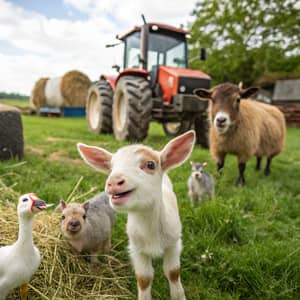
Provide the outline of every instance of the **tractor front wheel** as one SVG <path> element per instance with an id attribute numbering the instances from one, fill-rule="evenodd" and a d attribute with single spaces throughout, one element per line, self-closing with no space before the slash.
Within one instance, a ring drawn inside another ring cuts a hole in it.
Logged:
<path id="1" fill-rule="evenodd" d="M 87 101 L 86 106 L 86 114 L 89 128 L 92 132 L 101 133 L 112 133 L 112 105 L 113 91 L 109 83 L 105 80 L 99 80 L 91 85 L 88 91 Z"/>
<path id="2" fill-rule="evenodd" d="M 125 76 L 118 81 L 114 94 L 112 114 L 113 118 L 113 128 L 114 134 L 117 140 L 141 141 L 147 136 L 150 120 L 151 122 L 152 110 L 152 105 L 151 90 L 148 82 L 145 78 L 130 76 Z"/>

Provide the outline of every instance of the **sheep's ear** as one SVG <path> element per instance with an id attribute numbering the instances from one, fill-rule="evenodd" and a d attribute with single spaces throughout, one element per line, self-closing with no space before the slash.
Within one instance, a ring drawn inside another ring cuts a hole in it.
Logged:
<path id="1" fill-rule="evenodd" d="M 86 212 L 88 210 L 90 203 L 91 202 L 87 201 L 83 203 L 82 206 Z"/>
<path id="2" fill-rule="evenodd" d="M 86 163 L 96 169 L 104 173 L 108 173 L 110 171 L 111 167 L 111 162 L 112 154 L 104 149 L 93 146 L 89 146 L 81 143 L 77 143 L 77 148 L 81 156 Z"/>
<path id="3" fill-rule="evenodd" d="M 249 98 L 254 95 L 256 94 L 259 89 L 256 87 L 249 87 L 251 88 L 244 89 L 240 91 L 240 94 L 241 98 L 245 98 L 243 99 Z"/>
<path id="4" fill-rule="evenodd" d="M 160 153 L 161 165 L 162 169 L 165 171 L 171 168 L 174 168 L 178 166 L 184 162 L 190 155 L 193 149 L 193 148 L 195 141 L 195 130 L 191 130 L 171 140 L 163 149 Z"/>
<path id="5" fill-rule="evenodd" d="M 194 89 L 193 92 L 200 100 L 204 101 L 211 100 L 212 98 L 212 91 L 207 89 L 201 88 L 196 88 L 198 89 Z"/>
<path id="6" fill-rule="evenodd" d="M 60 202 L 55 209 L 56 212 L 62 212 L 67 206 L 68 205 L 64 202 L 65 201 L 61 199 Z"/>

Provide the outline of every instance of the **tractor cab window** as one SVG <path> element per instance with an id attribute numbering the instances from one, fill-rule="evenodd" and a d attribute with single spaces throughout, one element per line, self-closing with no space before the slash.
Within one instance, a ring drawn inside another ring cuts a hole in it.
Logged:
<path id="1" fill-rule="evenodd" d="M 179 37 L 160 33 L 156 32 L 150 32 L 149 36 L 148 53 L 148 65 L 147 67 L 148 71 L 152 71 L 160 65 L 163 65 L 175 67 L 187 68 L 187 53 L 186 44 L 185 40 Z"/>
<path id="2" fill-rule="evenodd" d="M 140 32 L 136 32 L 126 38 L 125 47 L 125 63 L 124 68 L 139 68 L 140 62 L 139 63 L 140 57 Z"/>

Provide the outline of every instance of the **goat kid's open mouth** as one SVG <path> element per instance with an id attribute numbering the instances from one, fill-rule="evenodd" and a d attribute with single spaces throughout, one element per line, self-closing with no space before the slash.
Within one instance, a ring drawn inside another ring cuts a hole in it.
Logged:
<path id="1" fill-rule="evenodd" d="M 131 194 L 133 193 L 134 189 L 131 190 L 130 190 L 120 193 L 112 194 L 112 196 L 111 200 L 112 204 L 116 205 L 120 205 L 125 203 L 128 199 Z"/>

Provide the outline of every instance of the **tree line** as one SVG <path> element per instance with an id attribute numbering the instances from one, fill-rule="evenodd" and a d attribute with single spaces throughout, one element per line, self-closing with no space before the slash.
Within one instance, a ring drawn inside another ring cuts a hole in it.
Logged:
<path id="1" fill-rule="evenodd" d="M 197 68 L 207 72 L 213 78 L 213 84 L 224 82 L 231 82 L 236 83 L 243 81 L 245 85 L 251 85 L 256 83 L 264 76 L 276 75 L 290 77 L 300 77 L 300 5 L 299 0 L 199 0 L 192 14 L 197 18 L 190 27 L 191 32 L 190 47 L 190 57 L 195 57 L 201 48 L 206 48 L 206 61 L 194 60 L 190 63 L 192 68 Z"/>
<path id="2" fill-rule="evenodd" d="M 12 93 L 0 92 L 0 99 L 24 99 L 28 100 L 29 96 L 20 94 L 18 93 Z"/>

